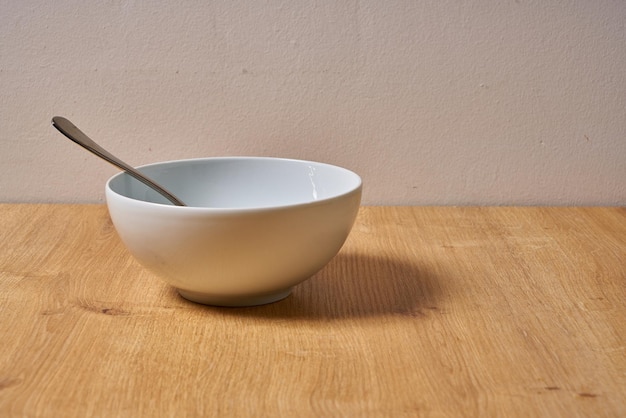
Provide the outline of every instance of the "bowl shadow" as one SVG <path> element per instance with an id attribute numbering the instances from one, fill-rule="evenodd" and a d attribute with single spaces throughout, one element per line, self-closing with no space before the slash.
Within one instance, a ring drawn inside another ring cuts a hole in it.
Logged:
<path id="1" fill-rule="evenodd" d="M 219 309 L 222 314 L 280 319 L 292 318 L 318 320 L 360 318 L 384 315 L 404 315 L 414 317 L 424 316 L 431 312 L 439 310 L 438 304 L 441 296 L 440 287 L 436 275 L 413 260 L 346 252 L 340 252 L 328 265 L 309 279 L 295 287 L 291 295 L 281 301 L 266 305 L 241 308 L 226 308 L 206 307 L 210 310 Z"/>

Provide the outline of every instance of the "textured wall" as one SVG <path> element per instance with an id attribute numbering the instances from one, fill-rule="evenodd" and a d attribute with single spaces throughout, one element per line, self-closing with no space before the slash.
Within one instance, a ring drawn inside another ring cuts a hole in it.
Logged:
<path id="1" fill-rule="evenodd" d="M 318 160 L 342 165 L 358 172 L 365 181 L 364 204 L 626 204 L 626 2 L 614 0 L 534 1 L 530 0 L 358 1 L 170 1 L 0 0 L 0 202 L 103 202 L 103 183 L 116 169 L 90 155 L 61 136 L 49 124 L 52 115 L 65 115 L 107 148 L 134 165 L 164 160 L 219 155 L 265 155 Z"/>

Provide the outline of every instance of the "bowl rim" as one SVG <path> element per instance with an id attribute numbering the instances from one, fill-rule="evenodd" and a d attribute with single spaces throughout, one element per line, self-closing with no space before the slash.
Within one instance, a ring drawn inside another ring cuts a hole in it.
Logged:
<path id="1" fill-rule="evenodd" d="M 358 174 L 351 170 L 344 167 L 333 164 L 309 160 L 289 158 L 265 156 L 216 156 L 212 157 L 202 157 L 170 160 L 155 162 L 135 167 L 139 169 L 153 166 L 200 161 L 217 160 L 259 160 L 293 162 L 300 164 L 314 164 L 318 166 L 326 166 L 339 169 L 354 177 L 356 181 L 354 187 L 347 188 L 344 192 L 329 197 L 310 201 L 270 206 L 250 207 L 223 207 L 185 206 L 178 206 L 168 203 L 158 203 L 132 198 L 116 192 L 111 186 L 111 182 L 117 178 L 128 174 L 123 170 L 111 176 L 105 183 L 105 197 L 108 205 L 111 201 L 111 196 L 115 198 L 132 205 L 141 206 L 148 208 L 159 208 L 173 211 L 222 213 L 227 214 L 253 212 L 254 213 L 315 206 L 325 204 L 352 194 L 361 193 L 362 189 L 362 179 Z"/>

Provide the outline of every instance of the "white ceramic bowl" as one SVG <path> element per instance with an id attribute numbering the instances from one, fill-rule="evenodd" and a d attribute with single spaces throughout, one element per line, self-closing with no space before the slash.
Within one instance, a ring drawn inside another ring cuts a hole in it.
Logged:
<path id="1" fill-rule="evenodd" d="M 106 197 L 110 216 L 122 240 L 137 260 L 175 288 L 185 298 L 199 303 L 226 306 L 248 306 L 274 302 L 289 295 L 293 286 L 307 279 L 327 264 L 343 245 L 353 225 L 360 204 L 362 184 L 359 176 L 346 169 L 317 162 L 261 157 L 224 157 L 171 161 L 144 166 L 139 169 L 164 186 L 189 206 L 173 206 L 158 194 L 123 172 L 112 177 L 106 184 Z"/>

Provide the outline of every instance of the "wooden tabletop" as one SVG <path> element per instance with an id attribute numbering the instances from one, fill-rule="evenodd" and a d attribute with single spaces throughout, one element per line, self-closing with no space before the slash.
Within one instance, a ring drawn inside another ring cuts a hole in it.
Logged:
<path id="1" fill-rule="evenodd" d="M 363 207 L 346 245 L 330 264 L 279 303 L 253 308 L 214 308 L 188 302 L 134 261 L 119 240 L 103 205 L 0 205 L 0 416 L 105 417 L 207 416 L 362 417 L 444 416 L 505 417 L 626 417 L 626 208 L 569 208 Z"/>

